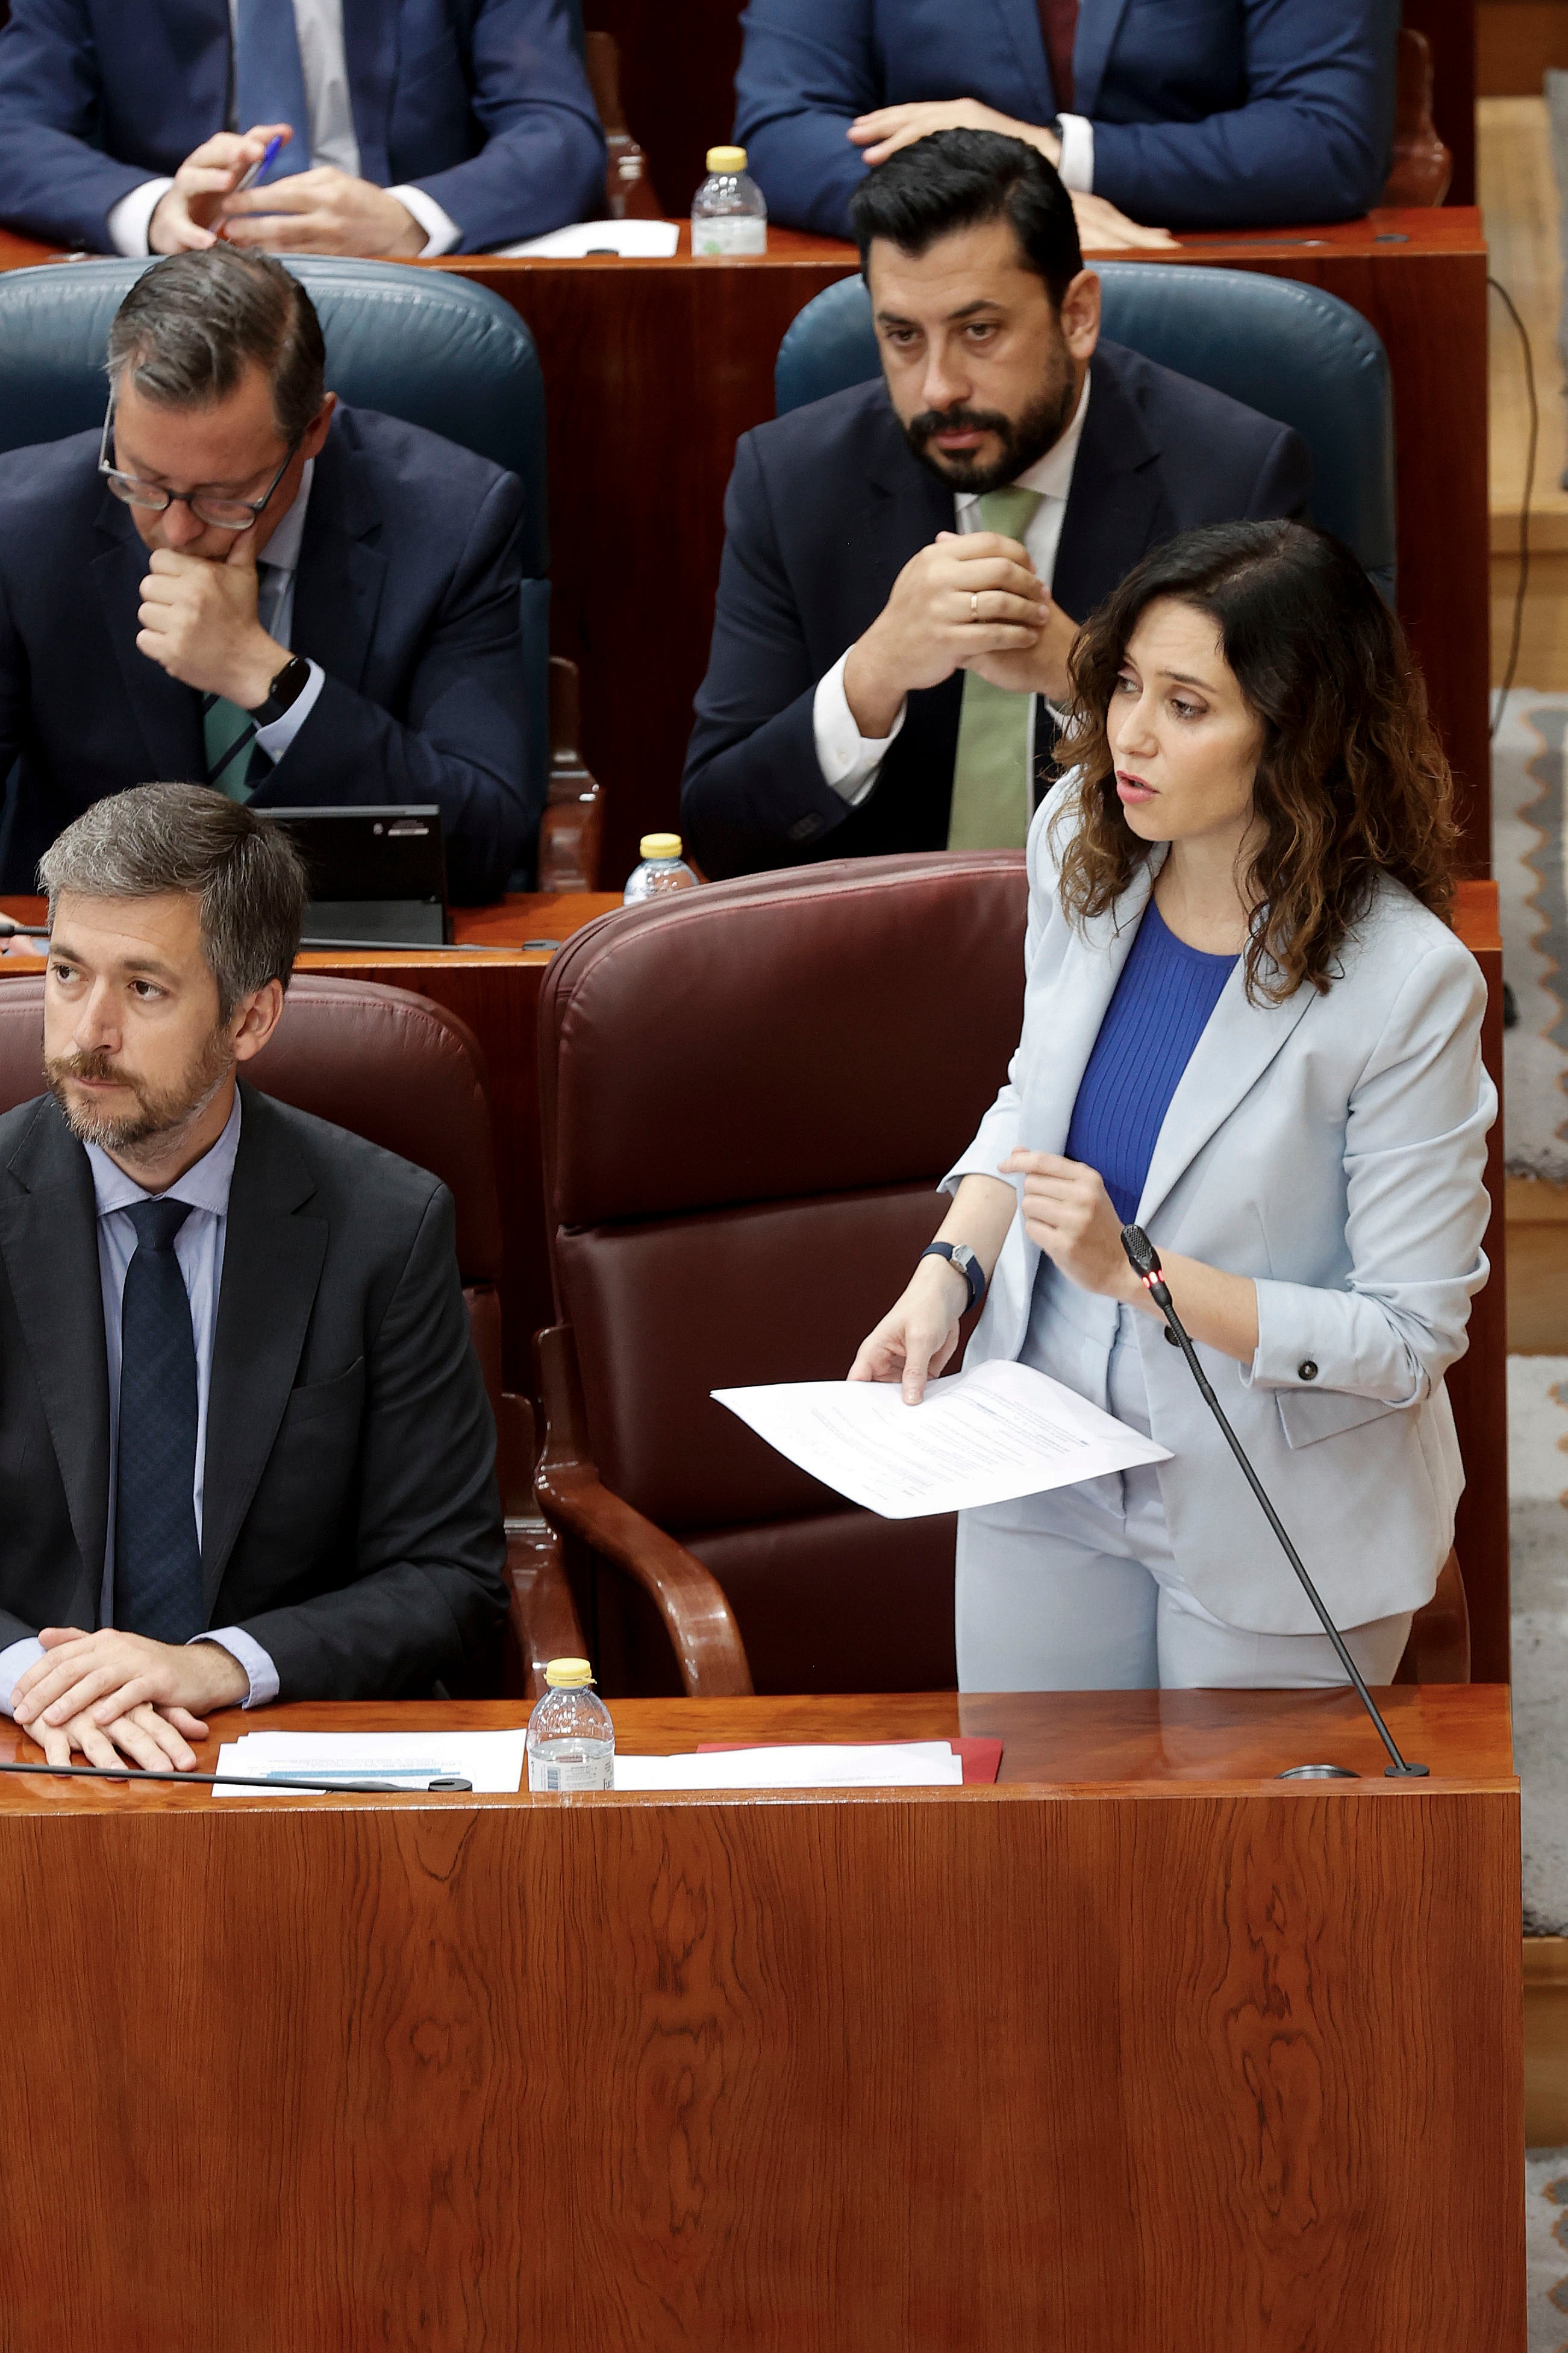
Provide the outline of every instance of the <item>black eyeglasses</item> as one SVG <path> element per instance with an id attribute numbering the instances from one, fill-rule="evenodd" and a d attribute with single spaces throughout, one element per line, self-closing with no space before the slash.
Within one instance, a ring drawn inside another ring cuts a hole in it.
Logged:
<path id="1" fill-rule="evenodd" d="M 126 504 L 153 512 L 164 512 L 174 502 L 184 502 L 198 520 L 215 527 L 240 532 L 253 529 L 276 491 L 300 447 L 298 439 L 291 445 L 263 496 L 255 502 L 205 494 L 199 491 L 188 493 L 170 491 L 114 469 L 109 459 L 109 448 L 116 405 L 111 396 L 104 423 L 98 469 L 113 495 Z"/>

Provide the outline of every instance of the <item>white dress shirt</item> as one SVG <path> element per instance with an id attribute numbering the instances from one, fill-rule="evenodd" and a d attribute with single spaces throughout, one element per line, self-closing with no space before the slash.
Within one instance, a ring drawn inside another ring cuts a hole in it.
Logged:
<path id="1" fill-rule="evenodd" d="M 1070 191 L 1092 194 L 1094 171 L 1094 124 L 1087 118 L 1065 112 L 1058 118 L 1056 126 L 1060 141 L 1060 157 L 1058 169 L 1062 183 Z"/>
<path id="2" fill-rule="evenodd" d="M 908 703 L 901 704 L 886 738 L 862 737 L 848 704 L 843 682 L 848 648 L 817 685 L 813 707 L 814 736 L 820 770 L 826 782 L 853 807 L 867 797 L 874 786 L 883 758 L 903 726 Z M 1017 478 L 1016 486 L 1039 493 L 1041 501 L 1023 538 L 1036 574 L 1047 589 L 1051 588 L 1063 523 L 1089 398 L 1090 383 L 1087 374 L 1079 400 L 1067 429 L 1049 451 Z M 965 534 L 983 529 L 979 493 L 955 492 L 955 531 Z"/>
<path id="3" fill-rule="evenodd" d="M 342 25 L 342 0 L 292 0 L 308 111 L 312 165 L 333 165 L 353 177 L 361 174 L 361 158 L 353 121 Z M 170 177 L 157 177 L 142 184 L 110 211 L 107 226 L 114 251 L 130 257 L 149 253 L 148 233 L 153 211 L 174 183 Z M 426 258 L 451 251 L 461 242 L 461 230 L 437 203 L 417 187 L 401 184 L 388 190 L 426 232 Z M 230 113 L 229 130 L 248 129 L 234 121 Z M 234 22 L 234 0 L 229 0 L 231 32 Z"/>
<path id="4" fill-rule="evenodd" d="M 190 1303 L 197 1375 L 197 1424 L 193 1497 L 198 1544 L 202 1534 L 207 1419 L 229 1196 L 241 1125 L 241 1104 L 237 1093 L 225 1129 L 207 1153 L 158 1197 L 141 1187 L 109 1155 L 89 1142 L 85 1146 L 92 1175 L 97 1211 L 97 1239 L 106 1345 L 110 1426 L 109 1504 L 98 1622 L 106 1628 L 114 1624 L 115 1523 L 123 1287 L 139 1240 L 128 1208 L 153 1198 L 168 1198 L 191 1205 L 174 1241 L 174 1250 Z M 255 1639 L 236 1626 L 194 1638 L 217 1642 L 245 1668 L 249 1683 L 246 1706 L 264 1705 L 277 1696 L 279 1680 L 274 1662 Z M 10 1715 L 15 1682 L 45 1651 L 36 1638 L 24 1638 L 0 1651 L 0 1710 Z"/>

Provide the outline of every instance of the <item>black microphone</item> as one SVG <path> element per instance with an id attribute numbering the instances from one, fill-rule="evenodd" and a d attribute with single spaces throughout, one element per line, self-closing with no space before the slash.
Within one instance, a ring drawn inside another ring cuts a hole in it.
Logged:
<path id="1" fill-rule="evenodd" d="M 1233 1430 L 1196 1356 L 1194 1347 L 1175 1310 L 1155 1248 L 1142 1229 L 1131 1223 L 1121 1228 L 1121 1238 L 1126 1257 L 1165 1318 L 1167 1340 L 1181 1348 L 1200 1391 L 1266 1515 L 1392 1760 L 1385 1769 L 1385 1777 L 1427 1778 L 1429 1767 L 1405 1760 L 1343 1639 L 1325 1606 Z M 1310 1766 L 1291 1768 L 1279 1778 L 1351 1778 L 1342 1767 Z"/>

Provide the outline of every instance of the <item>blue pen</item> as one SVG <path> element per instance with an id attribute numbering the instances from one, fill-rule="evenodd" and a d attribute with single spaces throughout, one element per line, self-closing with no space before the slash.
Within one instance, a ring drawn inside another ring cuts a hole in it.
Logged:
<path id="1" fill-rule="evenodd" d="M 274 134 L 268 143 L 261 158 L 244 174 L 232 193 L 236 195 L 246 192 L 263 179 L 272 167 L 284 142 L 280 134 Z"/>

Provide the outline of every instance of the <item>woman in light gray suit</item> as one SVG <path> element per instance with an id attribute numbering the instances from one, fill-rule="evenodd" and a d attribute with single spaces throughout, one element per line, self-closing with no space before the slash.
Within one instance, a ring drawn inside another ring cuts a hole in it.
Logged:
<path id="1" fill-rule="evenodd" d="M 903 1296 L 861 1348 L 852 1377 L 901 1381 L 911 1404 L 954 1354 L 964 1308 L 989 1293 L 965 1361 L 1019 1359 L 1051 1375 L 1168 1447 L 1170 1461 L 961 1516 L 956 1584 L 959 1682 L 969 1690 L 1340 1683 L 1343 1673 L 1120 1242 L 1123 1221 L 1147 1228 L 1215 1389 L 1370 1683 L 1387 1683 L 1450 1546 L 1462 1472 L 1443 1374 L 1463 1351 L 1470 1298 L 1486 1280 L 1484 1160 L 1497 1095 L 1480 1060 L 1483 980 L 1447 925 L 1454 843 L 1451 782 L 1403 635 L 1348 550 L 1300 524 L 1240 522 L 1194 533 L 1150 556 L 1087 625 L 1075 660 L 1074 770 L 1031 828 L 1024 1029 L 1005 1085 L 946 1185 L 953 1206 Z"/>

